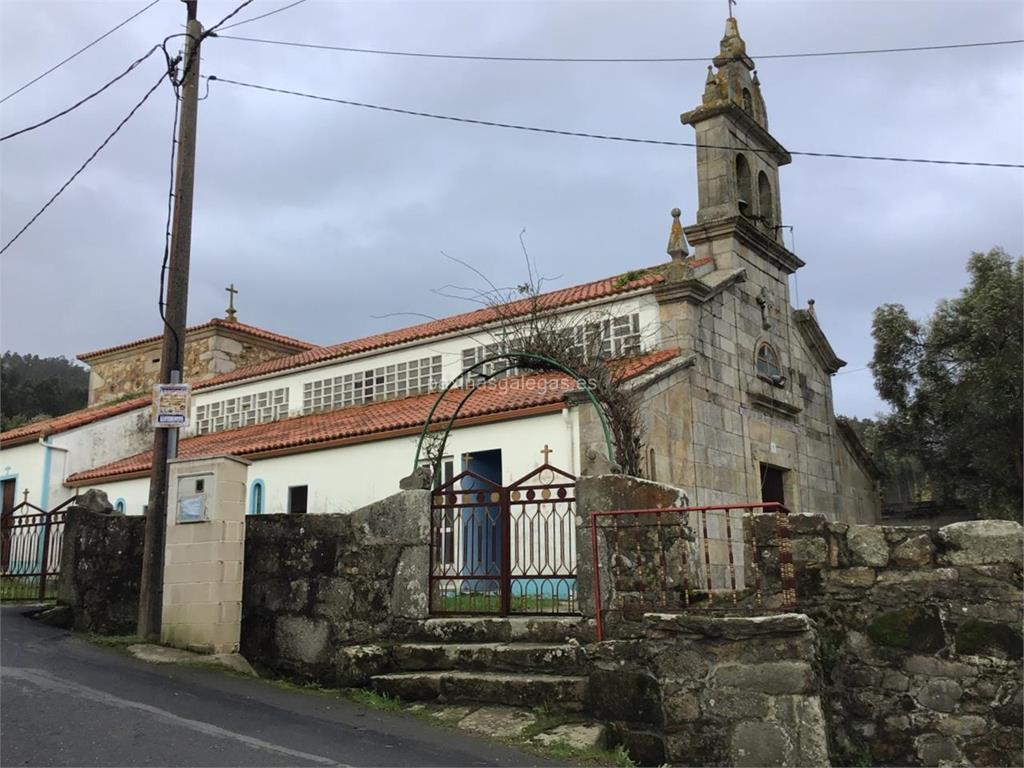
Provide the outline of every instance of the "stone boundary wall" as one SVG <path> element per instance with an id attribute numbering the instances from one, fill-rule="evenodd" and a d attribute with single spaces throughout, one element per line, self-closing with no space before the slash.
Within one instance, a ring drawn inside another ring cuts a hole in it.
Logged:
<path id="1" fill-rule="evenodd" d="M 405 491 L 346 515 L 264 515 L 247 517 L 243 582 L 241 652 L 251 663 L 292 678 L 344 686 L 357 677 L 364 680 L 374 660 L 355 658 L 345 646 L 375 642 L 403 635 L 416 621 L 426 618 L 430 528 L 429 491 Z"/>
<path id="2" fill-rule="evenodd" d="M 829 766 L 828 736 L 821 696 L 821 674 L 817 663 L 818 643 L 813 624 L 805 615 L 793 614 L 753 618 L 648 614 L 643 621 L 643 637 L 597 643 L 586 648 L 593 667 L 589 683 L 590 713 L 610 724 L 617 740 L 625 744 L 633 758 L 643 764 L 762 766 Z"/>
<path id="3" fill-rule="evenodd" d="M 67 509 L 61 552 L 61 570 L 57 597 L 58 605 L 65 606 L 66 622 L 72 629 L 110 635 L 133 635 L 137 627 L 145 522 L 145 518 L 107 515 L 72 506 Z"/>
<path id="4" fill-rule="evenodd" d="M 819 516 L 795 515 L 791 518 L 793 558 L 797 577 L 798 610 L 811 616 L 818 625 L 824 674 L 826 712 L 830 725 L 834 759 L 840 764 L 922 765 L 957 764 L 1016 766 L 1024 764 L 1022 753 L 1022 604 L 1021 571 L 1024 531 L 1018 523 L 1003 521 L 967 521 L 939 528 L 895 526 L 851 526 L 827 522 Z M 768 538 L 770 521 L 755 519 L 753 523 Z"/>

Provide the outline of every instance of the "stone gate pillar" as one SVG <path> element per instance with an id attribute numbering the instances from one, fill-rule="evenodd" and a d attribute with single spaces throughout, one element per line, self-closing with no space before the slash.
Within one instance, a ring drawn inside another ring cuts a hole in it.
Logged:
<path id="1" fill-rule="evenodd" d="M 219 654 L 237 652 L 240 639 L 246 487 L 249 462 L 232 456 L 197 459 L 178 459 L 170 463 L 161 632 L 161 643 L 194 651 Z"/>

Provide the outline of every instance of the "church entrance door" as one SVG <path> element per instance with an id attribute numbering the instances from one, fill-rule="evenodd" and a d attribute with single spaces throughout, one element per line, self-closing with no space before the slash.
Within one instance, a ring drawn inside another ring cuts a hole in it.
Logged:
<path id="1" fill-rule="evenodd" d="M 508 486 L 500 486 L 500 451 L 473 453 L 466 470 L 434 489 L 431 502 L 430 611 L 432 615 L 559 615 L 579 613 L 576 598 L 575 477 L 547 463 Z"/>

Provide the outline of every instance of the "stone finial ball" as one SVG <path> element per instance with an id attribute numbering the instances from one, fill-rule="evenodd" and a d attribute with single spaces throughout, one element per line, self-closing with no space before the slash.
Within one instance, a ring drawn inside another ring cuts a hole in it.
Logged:
<path id="1" fill-rule="evenodd" d="M 673 218 L 677 218 L 681 216 L 681 210 L 678 208 L 673 208 L 671 211 L 671 215 Z"/>

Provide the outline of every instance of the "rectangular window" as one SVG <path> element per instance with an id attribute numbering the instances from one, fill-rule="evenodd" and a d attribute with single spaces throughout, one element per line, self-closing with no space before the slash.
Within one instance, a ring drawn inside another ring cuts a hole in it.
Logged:
<path id="1" fill-rule="evenodd" d="M 292 514 L 305 514 L 307 511 L 308 489 L 308 485 L 290 486 L 288 492 L 288 512 Z"/>
<path id="2" fill-rule="evenodd" d="M 580 354 L 588 356 L 596 355 L 602 359 L 607 359 L 637 355 L 642 352 L 639 312 L 634 314 L 616 316 L 611 318 L 582 324 L 575 327 L 571 342 Z"/>
<path id="3" fill-rule="evenodd" d="M 767 503 L 774 502 L 785 504 L 784 487 L 784 483 L 786 471 L 782 469 L 762 463 L 760 466 L 761 492 L 762 501 Z"/>
<path id="4" fill-rule="evenodd" d="M 288 411 L 289 389 L 285 387 L 196 406 L 196 434 L 203 434 L 268 422 L 287 417 Z"/>
<path id="5" fill-rule="evenodd" d="M 435 390 L 440 387 L 442 372 L 442 359 L 440 355 L 387 365 L 372 369 L 307 383 L 303 386 L 303 413 L 309 413 L 333 410 L 353 405 L 423 393 Z"/>

